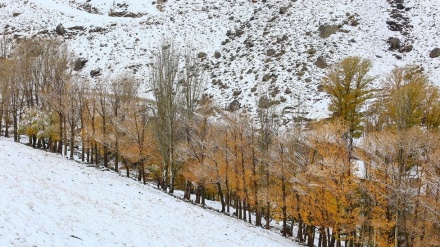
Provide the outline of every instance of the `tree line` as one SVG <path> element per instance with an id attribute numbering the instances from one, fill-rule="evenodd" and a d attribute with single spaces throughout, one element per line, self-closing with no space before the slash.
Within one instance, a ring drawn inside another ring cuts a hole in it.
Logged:
<path id="1" fill-rule="evenodd" d="M 309 246 L 316 244 L 321 247 L 348 246 L 439 246 L 440 218 L 440 107 L 439 88 L 431 84 L 420 66 L 409 66 L 394 69 L 382 82 L 369 75 L 371 61 L 357 57 L 346 58 L 329 69 L 322 84 L 330 99 L 329 109 L 333 114 L 326 120 L 306 121 L 299 110 L 290 116 L 288 125 L 274 105 L 258 107 L 257 116 L 250 116 L 245 109 L 231 112 L 217 106 L 203 94 L 206 78 L 203 68 L 193 49 L 180 50 L 171 42 L 163 42 L 155 50 L 149 65 L 148 92 L 152 97 L 151 101 L 139 92 L 145 91 L 139 79 L 130 74 L 121 74 L 93 80 L 73 74 L 71 61 L 74 57 L 63 43 L 55 39 L 39 40 L 23 40 L 13 47 L 4 39 L 0 44 L 0 134 L 18 141 L 22 134 L 27 135 L 29 145 L 74 158 L 75 152 L 83 162 L 104 166 L 117 172 L 125 171 L 126 177 L 136 173 L 138 180 L 145 183 L 153 179 L 162 190 L 173 193 L 175 189 L 184 190 L 184 199 L 191 200 L 191 194 L 195 194 L 195 203 L 204 204 L 206 199 L 217 200 L 221 205 L 221 212 L 232 213 L 238 218 L 268 229 L 272 221 L 281 222 L 283 236 L 295 236 L 297 240 Z"/>

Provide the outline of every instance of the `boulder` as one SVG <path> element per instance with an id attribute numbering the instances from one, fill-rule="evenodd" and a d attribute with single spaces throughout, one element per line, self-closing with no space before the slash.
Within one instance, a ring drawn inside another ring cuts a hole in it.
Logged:
<path id="1" fill-rule="evenodd" d="M 82 69 L 88 60 L 87 59 L 79 58 L 77 59 L 76 59 L 74 63 L 74 68 L 72 68 L 76 71 L 78 71 Z"/>
<path id="2" fill-rule="evenodd" d="M 440 56 L 440 48 L 436 48 L 432 50 L 429 55 L 431 59 L 432 58 L 435 58 Z"/>
<path id="3" fill-rule="evenodd" d="M 311 54 L 312 55 L 316 53 L 316 49 L 312 47 L 313 48 L 309 48 L 307 51 L 307 53 Z"/>
<path id="4" fill-rule="evenodd" d="M 267 81 L 270 80 L 271 76 L 272 78 L 271 74 L 265 74 L 262 79 L 264 83 L 265 82 Z"/>
<path id="5" fill-rule="evenodd" d="M 413 48 L 413 45 L 406 45 L 403 49 L 404 52 L 411 52 Z"/>
<path id="6" fill-rule="evenodd" d="M 207 54 L 203 52 L 199 52 L 197 56 L 199 59 L 205 59 L 207 55 Z"/>
<path id="7" fill-rule="evenodd" d="M 339 26 L 337 25 L 322 25 L 318 28 L 319 34 L 319 36 L 322 38 L 327 38 L 331 35 L 336 33 L 339 29 Z"/>
<path id="8" fill-rule="evenodd" d="M 56 28 L 56 30 L 55 30 L 58 35 L 64 35 L 66 31 L 65 30 L 65 29 L 62 24 L 59 24 Z"/>
<path id="9" fill-rule="evenodd" d="M 229 105 L 228 110 L 229 108 L 229 111 L 233 112 L 239 109 L 241 106 L 240 102 L 237 100 L 233 100 Z"/>
<path id="10" fill-rule="evenodd" d="M 221 53 L 217 51 L 214 53 L 214 57 L 217 59 L 219 59 L 221 57 Z"/>
<path id="11" fill-rule="evenodd" d="M 327 64 L 324 58 L 320 56 L 319 56 L 315 62 L 315 64 L 318 68 L 323 69 L 325 69 L 327 66 Z"/>
<path id="12" fill-rule="evenodd" d="M 273 49 L 268 49 L 266 53 L 267 56 L 273 56 L 274 55 L 276 51 Z"/>
<path id="13" fill-rule="evenodd" d="M 245 42 L 246 48 L 250 48 L 254 46 L 253 42 L 251 41 L 247 41 Z"/>
<path id="14" fill-rule="evenodd" d="M 91 70 L 90 73 L 91 78 L 92 77 L 96 77 L 100 75 L 101 75 L 101 70 L 99 69 L 94 69 L 96 70 Z"/>
<path id="15" fill-rule="evenodd" d="M 400 47 L 400 39 L 396 37 L 392 37 L 388 39 L 388 42 L 390 46 L 390 49 L 399 49 Z"/>
<path id="16" fill-rule="evenodd" d="M 288 10 L 288 7 L 280 7 L 279 13 L 281 14 L 285 14 Z"/>

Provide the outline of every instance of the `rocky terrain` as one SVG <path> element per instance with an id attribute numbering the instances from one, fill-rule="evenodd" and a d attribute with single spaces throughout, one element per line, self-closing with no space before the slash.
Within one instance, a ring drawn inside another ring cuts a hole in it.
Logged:
<path id="1" fill-rule="evenodd" d="M 231 102 L 254 113 L 260 102 L 260 107 L 270 105 L 278 106 L 280 112 L 287 113 L 298 105 L 302 105 L 311 119 L 328 116 L 326 95 L 322 90 L 321 79 L 325 74 L 326 68 L 348 56 L 359 56 L 373 60 L 372 76 L 377 76 L 376 85 L 395 67 L 413 64 L 421 65 L 433 82 L 440 85 L 440 2 L 423 0 L 341 0 L 333 1 L 311 0 L 160 0 L 156 1 L 102 0 L 0 0 L 0 33 L 15 41 L 27 37 L 43 38 L 50 36 L 57 36 L 65 40 L 76 56 L 84 59 L 72 63 L 76 73 L 94 80 L 103 80 L 119 73 L 132 73 L 145 82 L 145 91 L 147 91 L 148 66 L 152 59 L 152 52 L 165 40 L 172 41 L 180 48 L 192 47 L 207 70 L 206 76 L 205 95 L 215 100 L 220 106 L 228 108 Z M 268 100 L 262 105 L 260 98 L 268 95 Z"/>

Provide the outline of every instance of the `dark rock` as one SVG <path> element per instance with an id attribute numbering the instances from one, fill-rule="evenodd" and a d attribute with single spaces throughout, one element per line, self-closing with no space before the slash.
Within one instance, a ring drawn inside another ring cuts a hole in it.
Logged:
<path id="1" fill-rule="evenodd" d="M 238 110 L 241 106 L 240 102 L 237 100 L 233 100 L 229 105 L 228 109 L 230 110 L 228 111 L 233 111 L 231 112 Z"/>
<path id="2" fill-rule="evenodd" d="M 62 24 L 59 24 L 56 28 L 56 33 L 59 35 L 64 35 L 66 31 L 65 30 L 65 29 Z"/>
<path id="3" fill-rule="evenodd" d="M 307 53 L 311 54 L 312 55 L 316 53 L 316 49 L 312 47 L 313 48 L 309 48 L 307 51 Z"/>
<path id="4" fill-rule="evenodd" d="M 314 64 L 319 68 L 321 69 L 325 69 L 327 66 L 327 64 L 324 58 L 320 56 L 319 56 L 315 62 Z"/>
<path id="5" fill-rule="evenodd" d="M 236 36 L 238 37 L 242 35 L 244 32 L 243 30 L 239 29 L 240 30 L 236 30 L 235 35 Z"/>
<path id="6" fill-rule="evenodd" d="M 20 13 L 13 13 L 12 16 L 14 17 L 16 17 L 22 14 Z"/>
<path id="7" fill-rule="evenodd" d="M 77 59 L 76 59 L 74 63 L 74 68 L 72 68 L 76 71 L 78 71 L 82 69 L 88 60 L 87 59 L 79 58 Z"/>
<path id="8" fill-rule="evenodd" d="M 388 39 L 388 42 L 390 46 L 390 49 L 399 49 L 400 47 L 400 39 L 395 37 L 392 37 Z"/>
<path id="9" fill-rule="evenodd" d="M 197 56 L 199 59 L 205 59 L 207 55 L 207 54 L 203 52 L 199 52 Z"/>
<path id="10" fill-rule="evenodd" d="M 273 56 L 274 55 L 276 51 L 273 49 L 268 49 L 266 53 L 267 56 Z"/>
<path id="11" fill-rule="evenodd" d="M 398 4 L 403 4 L 404 2 L 404 0 L 395 0 L 395 3 Z"/>
<path id="12" fill-rule="evenodd" d="M 268 79 L 269 81 L 272 75 L 270 74 L 265 74 L 262 79 L 264 83 L 265 82 L 268 81 Z"/>
<path id="13" fill-rule="evenodd" d="M 235 97 L 241 94 L 242 92 L 242 90 L 238 90 L 233 92 L 233 96 Z"/>
<path id="14" fill-rule="evenodd" d="M 397 4 L 396 8 L 397 6 L 397 9 L 401 10 L 405 8 L 403 4 Z"/>
<path id="15" fill-rule="evenodd" d="M 289 7 L 280 7 L 279 13 L 281 14 L 285 14 L 287 12 L 288 8 Z"/>
<path id="16" fill-rule="evenodd" d="M 250 48 L 254 46 L 255 45 L 251 42 L 253 41 L 246 41 L 245 44 L 246 44 L 246 48 Z"/>
<path id="17" fill-rule="evenodd" d="M 217 51 L 214 53 L 214 57 L 217 59 L 219 59 L 221 57 L 221 53 Z"/>
<path id="18" fill-rule="evenodd" d="M 404 52 L 411 52 L 413 48 L 413 45 L 406 45 L 403 49 Z"/>
<path id="19" fill-rule="evenodd" d="M 74 26 L 67 29 L 71 30 L 83 31 L 86 29 L 82 26 Z"/>
<path id="20" fill-rule="evenodd" d="M 339 29 L 339 26 L 337 25 L 322 25 L 318 28 L 319 34 L 319 36 L 322 38 L 327 38 L 331 35 L 336 33 Z"/>
<path id="21" fill-rule="evenodd" d="M 97 70 L 92 70 L 90 71 L 90 75 L 91 77 L 95 77 L 101 75 L 101 70 L 99 69 L 95 69 Z"/>
<path id="22" fill-rule="evenodd" d="M 440 56 L 440 48 L 436 48 L 432 50 L 429 55 L 431 59 L 432 58 L 435 58 Z"/>

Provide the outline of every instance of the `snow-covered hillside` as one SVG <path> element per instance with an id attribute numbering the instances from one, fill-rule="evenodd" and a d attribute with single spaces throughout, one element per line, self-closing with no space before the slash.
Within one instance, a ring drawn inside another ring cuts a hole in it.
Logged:
<path id="1" fill-rule="evenodd" d="M 153 188 L 110 172 L 105 172 L 95 168 L 64 159 L 60 156 L 15 143 L 8 139 L 0 138 L 0 246 L 155 246 L 296 246 L 295 243 L 273 232 L 267 231 L 212 211 L 206 210 L 178 200 Z"/>
<path id="2" fill-rule="evenodd" d="M 90 71 L 98 69 L 102 71 L 101 79 L 125 71 L 136 73 L 143 80 L 148 73 L 148 64 L 151 60 L 151 50 L 156 49 L 162 39 L 172 39 L 181 45 L 191 45 L 196 48 L 208 69 L 206 92 L 224 108 L 235 98 L 242 106 L 255 110 L 258 99 L 264 91 L 269 93 L 281 110 L 300 101 L 308 108 L 309 117 L 321 117 L 327 115 L 327 102 L 319 84 L 327 66 L 347 56 L 358 55 L 372 60 L 374 65 L 371 75 L 379 75 L 377 82 L 395 67 L 410 64 L 422 65 L 434 83 L 440 83 L 440 58 L 430 58 L 429 52 L 440 45 L 440 1 L 416 0 L 339 0 L 333 1 L 311 0 L 258 0 L 254 3 L 249 0 L 164 0 L 150 1 L 126 0 L 0 0 L 0 27 L 4 27 L 3 33 L 20 37 L 63 36 L 76 55 L 89 60 L 79 73 L 89 76 Z M 400 44 L 392 50 L 387 40 L 392 37 L 399 38 Z M 67 30 L 60 35 L 55 30 L 60 23 Z"/>

